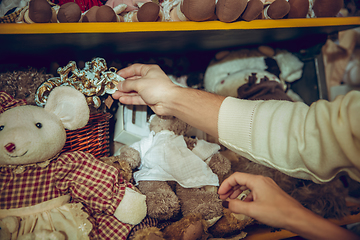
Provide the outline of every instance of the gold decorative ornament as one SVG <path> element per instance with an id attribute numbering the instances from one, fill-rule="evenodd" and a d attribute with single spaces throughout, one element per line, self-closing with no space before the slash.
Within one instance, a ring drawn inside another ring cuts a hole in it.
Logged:
<path id="1" fill-rule="evenodd" d="M 118 83 L 125 79 L 116 74 L 117 69 L 113 67 L 107 69 L 106 61 L 102 58 L 95 58 L 92 60 L 85 63 L 85 67 L 81 70 L 78 69 L 75 62 L 71 61 L 64 67 L 60 67 L 56 70 L 61 77 L 54 77 L 47 80 L 47 81 L 40 85 L 35 95 L 35 101 L 37 105 L 43 107 L 46 103 L 49 94 L 55 87 L 62 86 L 69 86 L 73 87 L 84 94 L 89 105 L 93 105 L 96 109 L 101 106 L 101 101 L 100 96 L 107 94 L 112 94 L 116 91 Z"/>

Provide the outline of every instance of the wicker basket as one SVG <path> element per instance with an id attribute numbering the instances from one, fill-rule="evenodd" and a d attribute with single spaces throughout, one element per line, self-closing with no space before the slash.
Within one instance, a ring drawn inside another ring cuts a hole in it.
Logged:
<path id="1" fill-rule="evenodd" d="M 95 114 L 91 114 L 89 120 L 88 124 L 84 127 L 76 130 L 66 130 L 67 134 L 67 139 L 64 147 L 62 152 L 71 151 L 82 151 L 90 153 L 97 158 L 106 157 L 110 157 L 110 147 L 109 120 L 111 117 L 111 113 L 97 113 Z"/>

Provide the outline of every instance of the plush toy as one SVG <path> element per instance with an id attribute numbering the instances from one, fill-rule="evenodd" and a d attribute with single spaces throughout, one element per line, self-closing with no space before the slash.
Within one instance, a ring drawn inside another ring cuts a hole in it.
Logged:
<path id="1" fill-rule="evenodd" d="M 262 11 L 261 18 L 264 19 L 271 19 L 294 18 L 305 18 L 328 17 L 334 17 L 338 14 L 341 9 L 343 5 L 343 0 L 281 0 L 271 0 L 264 3 L 264 10 Z"/>
<path id="2" fill-rule="evenodd" d="M 82 22 L 149 22 L 162 21 L 162 13 L 158 4 L 147 0 L 140 2 L 135 2 L 123 0 L 117 1 L 108 1 L 105 5 L 98 7 L 92 7 L 89 11 L 85 12 L 83 18 Z"/>
<path id="3" fill-rule="evenodd" d="M 360 28 L 357 28 L 339 32 L 339 33 L 336 39 L 328 39 L 322 48 L 322 52 L 324 59 L 325 72 L 327 85 L 331 100 L 335 99 L 338 95 L 342 95 L 352 90 L 360 90 Z"/>
<path id="4" fill-rule="evenodd" d="M 0 219 L 16 216 L 19 220 L 18 231 L 12 233 L 12 239 L 20 238 L 31 239 L 39 235 L 52 233 L 58 237 L 53 239 L 89 239 L 88 235 L 102 239 L 126 239 L 131 227 L 141 221 L 146 216 L 146 207 L 145 196 L 139 192 L 132 184 L 122 178 L 117 169 L 98 160 L 90 154 L 83 152 L 67 152 L 59 155 L 66 141 L 66 135 L 65 128 L 72 130 L 85 126 L 89 118 L 89 109 L 84 95 L 70 86 L 62 86 L 53 89 L 50 93 L 45 108 L 27 105 L 11 108 L 0 115 L 0 182 Z"/>
<path id="5" fill-rule="evenodd" d="M 161 4 L 164 9 L 171 7 L 165 12 L 170 12 L 171 19 L 174 21 L 196 21 L 219 20 L 223 22 L 233 22 L 239 20 L 243 20 L 250 21 L 259 18 L 268 18 L 277 19 L 282 18 L 287 15 L 290 9 L 289 3 L 285 0 L 274 0 L 270 1 L 258 0 L 241 0 L 231 1 L 221 0 L 217 1 L 213 0 L 202 1 L 194 0 L 175 0 L 171 1 L 165 1 Z"/>
<path id="6" fill-rule="evenodd" d="M 82 18 L 82 12 L 80 6 L 74 2 L 68 2 L 62 5 L 61 5 L 57 13 L 57 18 L 58 22 L 62 23 L 71 22 L 80 22 Z"/>
<path id="7" fill-rule="evenodd" d="M 25 68 L 27 69 L 8 70 L 4 73 L 0 73 L 0 89 L 8 94 L 14 98 L 19 99 L 24 99 L 28 105 L 35 105 L 35 96 L 37 88 L 44 82 L 48 79 L 53 77 L 53 75 L 46 73 L 45 69 Z"/>
<path id="8" fill-rule="evenodd" d="M 57 22 L 56 9 L 59 7 L 53 4 L 52 6 L 47 0 L 30 0 L 28 4 L 21 12 L 16 21 L 16 22 L 21 23 L 48 23 L 53 22 L 53 23 Z"/>
<path id="9" fill-rule="evenodd" d="M 246 12 L 248 16 L 252 15 L 253 9 L 257 8 L 259 15 L 263 8 L 263 3 L 259 0 L 250 0 L 227 1 L 219 0 L 221 1 L 209 0 L 205 1 L 191 0 L 168 0 L 170 1 L 165 1 L 160 5 L 163 7 L 165 14 L 165 18 L 171 21 L 196 21 L 219 20 L 225 22 L 232 22 L 238 19 L 242 13 Z M 247 10 L 247 6 L 252 6 L 251 10 Z"/>
<path id="10" fill-rule="evenodd" d="M 47 1 L 48 0 L 30 0 L 28 5 L 23 9 L 17 18 L 15 22 L 22 23 L 54 23 L 73 22 L 77 22 L 81 21 L 81 15 L 82 17 L 80 6 L 74 2 L 69 2 L 64 4 L 60 6 Z"/>
<path id="11" fill-rule="evenodd" d="M 329 17 L 335 17 L 340 11 L 343 5 L 343 0 L 289 0 L 290 8 L 290 9 L 287 16 L 289 18 L 302 18 Z"/>
<path id="12" fill-rule="evenodd" d="M 294 18 L 317 17 L 334 17 L 340 10 L 342 6 L 342 0 L 336 0 L 327 1 L 321 0 L 235 0 L 231 1 L 223 0 L 208 0 L 204 1 L 192 0 L 170 0 L 160 4 L 165 8 L 171 8 L 165 12 L 169 12 L 171 16 L 169 19 L 176 21 L 197 21 L 218 20 L 224 22 L 232 22 L 241 20 L 250 21 L 256 19 L 271 19 Z"/>
<path id="13" fill-rule="evenodd" d="M 55 23 L 78 22 L 142 22 L 163 21 L 162 12 L 159 5 L 148 0 L 145 0 L 141 2 L 135 2 L 126 0 L 116 1 L 109 1 L 104 5 L 99 2 L 90 6 L 75 2 L 62 1 L 60 5 L 58 5 L 51 3 L 46 0 L 31 0 L 28 6 L 22 10 L 17 20 L 20 23 Z"/>
<path id="14" fill-rule="evenodd" d="M 163 14 L 163 12 L 162 12 L 159 4 L 149 1 L 146 1 L 142 2 L 137 2 L 136 5 L 137 9 L 132 11 L 127 11 L 126 5 L 122 4 L 118 5 L 114 7 L 114 11 L 117 13 L 120 18 L 121 21 L 126 22 L 149 22 L 164 21 Z"/>
<path id="15" fill-rule="evenodd" d="M 186 132 L 190 129 L 190 126 L 184 122 L 174 117 L 160 117 L 156 115 L 150 121 L 151 134 L 147 137 L 129 146 L 124 146 L 120 152 L 120 158 L 129 162 L 133 169 L 137 169 L 134 173 L 134 178 L 140 191 L 146 195 L 147 201 L 148 216 L 160 220 L 170 220 L 176 217 L 180 211 L 184 221 L 188 216 L 191 220 L 191 224 L 182 224 L 178 230 L 166 231 L 177 237 L 184 234 L 188 231 L 193 231 L 194 225 L 202 234 L 207 227 L 202 224 L 200 219 L 206 220 L 208 224 L 212 224 L 218 220 L 223 214 L 221 201 L 218 197 L 217 192 L 217 187 L 224 177 L 229 173 L 230 167 L 230 162 L 219 153 L 219 145 L 210 143 L 204 140 L 200 140 L 185 136 Z M 190 214 L 196 214 L 197 212 L 202 217 L 190 217 Z"/>
<path id="16" fill-rule="evenodd" d="M 285 92 L 287 83 L 295 81 L 301 78 L 302 74 L 303 63 L 293 54 L 285 50 L 274 50 L 273 48 L 265 46 L 261 46 L 257 48 L 247 48 L 230 51 L 222 51 L 216 54 L 214 58 L 209 64 L 205 72 L 204 79 L 204 86 L 205 90 L 211 92 L 224 96 L 238 97 L 238 88 L 248 82 L 250 78 L 254 81 L 254 77 L 256 78 L 255 82 L 259 83 L 262 79 L 266 79 L 271 82 L 276 83 L 276 89 L 281 89 Z"/>

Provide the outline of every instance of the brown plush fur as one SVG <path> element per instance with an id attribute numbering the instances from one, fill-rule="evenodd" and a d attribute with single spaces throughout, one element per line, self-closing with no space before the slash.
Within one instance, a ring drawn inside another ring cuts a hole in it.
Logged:
<path id="1" fill-rule="evenodd" d="M 176 194 L 180 201 L 181 206 L 182 206 L 181 210 L 183 215 L 186 216 L 193 212 L 202 213 L 202 217 L 206 220 L 210 220 L 217 217 L 222 216 L 222 202 L 219 198 L 217 192 L 216 193 L 217 188 L 215 188 L 215 191 L 208 191 L 204 188 L 184 188 L 177 184 L 176 189 Z"/>
<path id="2" fill-rule="evenodd" d="M 31 68 L 23 70 L 8 71 L 4 73 L 0 73 L 0 87 L 1 91 L 4 91 L 16 99 L 25 99 L 28 105 L 35 105 L 35 94 L 39 86 L 49 78 L 54 76 L 50 74 L 46 74 L 44 70 L 38 70 Z"/>
<path id="3" fill-rule="evenodd" d="M 150 227 L 144 229 L 138 230 L 134 236 L 135 237 L 129 237 L 129 240 L 165 240 L 165 239 L 162 232 L 159 229 L 155 227 Z"/>
<path id="4" fill-rule="evenodd" d="M 180 203 L 178 198 L 175 193 L 167 182 L 163 181 L 139 181 L 138 187 L 141 192 L 146 195 L 146 200 L 148 211 L 148 215 L 154 218 L 164 220 L 168 220 L 175 216 L 179 213 L 180 209 Z"/>
<path id="5" fill-rule="evenodd" d="M 210 233 L 214 236 L 223 238 L 224 237 L 228 237 L 237 234 L 246 227 L 254 223 L 254 219 L 251 218 L 246 216 L 245 215 L 243 219 L 240 219 L 236 218 L 234 214 L 229 210 L 228 209 L 224 209 L 224 215 L 216 224 L 212 226 L 208 229 Z"/>
<path id="6" fill-rule="evenodd" d="M 173 220 L 180 217 L 180 222 L 189 221 L 195 224 L 194 219 L 189 216 L 194 213 L 198 213 L 202 220 L 210 220 L 220 218 L 223 214 L 223 207 L 217 193 L 217 188 L 212 186 L 207 186 L 200 188 L 184 188 L 174 182 L 158 181 L 138 181 L 138 187 L 141 192 L 146 195 L 146 199 L 148 210 L 148 216 L 155 219 L 162 220 Z M 169 130 L 178 135 L 183 135 L 188 148 L 191 150 L 196 146 L 198 140 L 190 137 L 185 136 L 186 132 L 192 127 L 187 124 L 174 117 L 163 117 L 155 116 L 150 123 L 150 129 L 156 132 L 164 130 Z M 231 169 L 231 162 L 218 152 L 211 157 L 209 162 L 209 166 L 215 174 L 218 174 L 219 178 L 223 179 Z M 121 150 L 120 155 L 120 159 L 127 161 L 134 170 L 140 165 L 141 161 L 139 153 L 135 150 L 125 145 Z M 189 224 L 190 228 L 184 227 L 188 225 L 182 224 L 182 231 L 193 231 L 196 226 Z M 186 234 L 186 239 L 192 240 L 194 236 Z M 179 239 L 174 236 L 181 233 L 172 232 L 174 239 Z M 194 234 L 200 234 L 196 230 Z M 178 224 L 176 221 L 174 224 Z"/>
<path id="7" fill-rule="evenodd" d="M 165 238 L 165 239 L 170 240 L 199 239 L 197 240 L 203 239 L 207 239 L 208 235 L 207 234 L 207 225 L 203 218 L 202 218 L 201 214 L 189 214 L 180 220 L 165 228 L 163 231 Z"/>
<path id="8" fill-rule="evenodd" d="M 104 157 L 99 160 L 103 161 L 105 163 L 110 165 L 113 166 L 119 170 L 119 176 L 122 176 L 125 180 L 129 182 L 133 182 L 133 173 L 132 168 L 131 168 L 129 163 L 123 160 L 116 156 L 112 156 L 110 157 Z"/>

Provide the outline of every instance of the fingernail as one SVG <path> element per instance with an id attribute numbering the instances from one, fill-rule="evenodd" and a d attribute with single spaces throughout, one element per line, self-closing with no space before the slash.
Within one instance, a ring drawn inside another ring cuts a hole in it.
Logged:
<path id="1" fill-rule="evenodd" d="M 223 200 L 222 205 L 224 208 L 228 208 L 229 206 L 229 202 L 228 201 L 224 201 Z"/>

